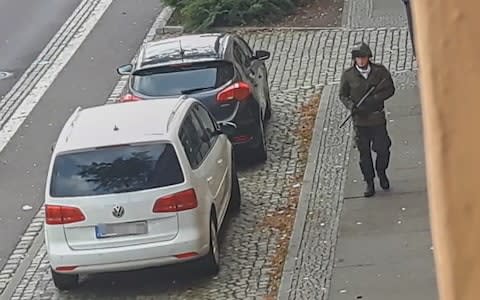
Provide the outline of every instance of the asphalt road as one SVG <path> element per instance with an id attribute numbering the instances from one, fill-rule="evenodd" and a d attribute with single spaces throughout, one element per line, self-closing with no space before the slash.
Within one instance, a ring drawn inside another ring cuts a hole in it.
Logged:
<path id="1" fill-rule="evenodd" d="M 40 1 L 32 0 L 0 0 L 0 72 L 7 72 L 13 75 L 7 79 L 0 80 L 0 95 L 5 95 L 15 82 L 33 61 L 75 9 L 81 0 L 44 0 Z"/>
<path id="2" fill-rule="evenodd" d="M 0 270 L 33 217 L 43 203 L 45 177 L 50 157 L 50 149 L 65 121 L 74 109 L 80 105 L 85 107 L 105 103 L 117 80 L 115 68 L 119 65 L 130 61 L 162 7 L 160 0 L 114 0 L 108 9 L 78 50 L 47 91 L 21 127 L 0 154 Z M 0 93 L 4 95 L 27 68 L 73 11 L 80 1 L 48 0 L 0 0 L 0 71 L 5 70 L 15 73 L 15 78 L 0 81 Z M 31 210 L 21 210 L 24 205 L 32 206 Z"/>

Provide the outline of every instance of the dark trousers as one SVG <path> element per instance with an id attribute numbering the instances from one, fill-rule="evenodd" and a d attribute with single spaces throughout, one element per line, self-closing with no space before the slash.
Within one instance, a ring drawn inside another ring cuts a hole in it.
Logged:
<path id="1" fill-rule="evenodd" d="M 365 181 L 372 181 L 375 177 L 375 169 L 379 175 L 385 172 L 389 165 L 390 157 L 390 148 L 392 143 L 387 130 L 386 125 L 379 125 L 377 126 L 365 127 L 355 126 L 355 131 L 356 135 L 355 138 L 356 144 L 360 154 L 360 167 Z M 372 156 L 372 149 L 376 154 L 375 168 L 374 166 Z"/>

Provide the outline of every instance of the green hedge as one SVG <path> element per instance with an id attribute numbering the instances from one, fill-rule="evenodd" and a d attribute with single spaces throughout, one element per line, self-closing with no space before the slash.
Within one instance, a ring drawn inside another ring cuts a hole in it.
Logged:
<path id="1" fill-rule="evenodd" d="M 164 0 L 165 3 L 180 10 L 181 21 L 187 30 L 196 31 L 203 30 L 212 26 L 229 26 L 264 23 L 268 21 L 273 21 L 278 19 L 290 12 L 295 7 L 294 0 Z"/>

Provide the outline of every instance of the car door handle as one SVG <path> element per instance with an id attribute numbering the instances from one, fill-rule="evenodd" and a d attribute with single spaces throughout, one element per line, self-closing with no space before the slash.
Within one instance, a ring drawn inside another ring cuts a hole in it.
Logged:
<path id="1" fill-rule="evenodd" d="M 213 180 L 213 176 L 211 176 L 207 178 L 207 182 L 209 183 Z"/>
<path id="2" fill-rule="evenodd" d="M 217 164 L 222 164 L 223 163 L 223 159 L 218 159 L 217 162 Z"/>

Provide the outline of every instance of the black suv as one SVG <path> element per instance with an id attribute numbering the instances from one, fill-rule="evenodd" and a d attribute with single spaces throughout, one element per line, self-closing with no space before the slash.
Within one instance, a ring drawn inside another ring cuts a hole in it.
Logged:
<path id="1" fill-rule="evenodd" d="M 265 161 L 267 156 L 266 145 L 264 133 L 265 123 L 271 116 L 271 109 L 267 71 L 264 61 L 270 58 L 270 52 L 258 50 L 254 53 L 249 46 L 241 37 L 231 34 L 204 34 L 184 36 L 146 43 L 141 49 L 133 64 L 121 66 L 117 70 L 120 75 L 129 75 L 127 94 L 122 96 L 121 102 L 156 99 L 178 95 L 189 95 L 201 101 L 219 122 L 228 122 L 236 124 L 236 130 L 228 136 L 236 148 L 242 154 L 248 151 L 248 156 L 257 161 Z"/>

